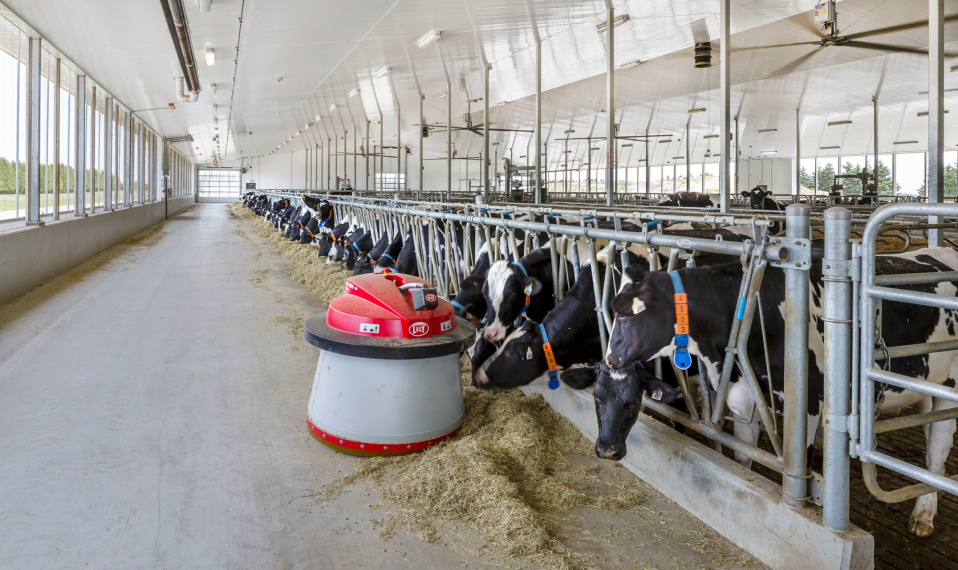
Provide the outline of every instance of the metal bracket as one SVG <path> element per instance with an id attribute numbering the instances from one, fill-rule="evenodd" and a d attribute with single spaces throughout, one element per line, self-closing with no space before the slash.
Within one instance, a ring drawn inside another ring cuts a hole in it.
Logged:
<path id="1" fill-rule="evenodd" d="M 804 239 L 781 237 L 771 237 L 768 242 L 770 245 L 774 245 L 786 248 L 789 254 L 787 261 L 769 261 L 769 264 L 774 267 L 788 269 L 795 269 L 809 272 L 811 264 L 811 241 L 808 239 Z"/>

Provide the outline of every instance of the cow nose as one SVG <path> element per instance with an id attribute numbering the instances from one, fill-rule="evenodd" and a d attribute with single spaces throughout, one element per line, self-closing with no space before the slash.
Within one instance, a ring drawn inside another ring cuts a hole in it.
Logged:
<path id="1" fill-rule="evenodd" d="M 494 329 L 490 328 L 486 328 L 483 332 L 484 337 L 488 340 L 497 340 L 498 335 L 498 331 Z"/>
<path id="2" fill-rule="evenodd" d="M 606 364 L 614 369 L 619 369 L 625 366 L 625 359 L 618 355 L 614 353 L 610 353 L 606 358 Z"/>
<path id="3" fill-rule="evenodd" d="M 473 371 L 473 384 L 481 387 L 486 386 L 489 382 L 489 378 L 481 367 Z"/>
<path id="4" fill-rule="evenodd" d="M 595 448 L 595 453 L 599 458 L 611 460 L 619 460 L 624 454 L 620 453 L 621 450 L 617 447 L 613 445 L 607 445 L 597 442 Z"/>

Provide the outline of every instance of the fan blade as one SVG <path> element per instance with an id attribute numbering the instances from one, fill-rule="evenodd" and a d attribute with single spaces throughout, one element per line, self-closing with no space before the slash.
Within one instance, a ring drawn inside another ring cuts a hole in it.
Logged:
<path id="1" fill-rule="evenodd" d="M 820 51 L 814 50 L 802 56 L 783 66 L 767 76 L 768 77 L 772 77 L 790 74 L 801 65 L 816 55 Z"/>
<path id="2" fill-rule="evenodd" d="M 922 55 L 928 55 L 927 50 L 920 48 L 916 48 L 901 46 L 893 46 L 895 45 L 855 41 L 846 41 L 837 45 L 842 46 L 856 47 L 883 51 L 911 53 Z M 944 57 L 949 58 L 958 57 L 958 53 L 952 52 L 944 52 Z"/>
<path id="3" fill-rule="evenodd" d="M 928 26 L 928 20 L 922 20 L 898 25 L 850 34 L 845 36 L 847 39 L 852 40 L 884 34 L 899 32 Z M 954 14 L 943 18 L 946 23 L 953 21 L 958 20 L 958 14 Z"/>
<path id="4" fill-rule="evenodd" d="M 926 49 L 901 46 L 897 46 L 886 44 L 868 42 L 854 41 L 846 41 L 837 45 L 843 46 L 870 49 L 881 51 L 896 52 L 913 53 L 927 55 L 928 53 Z"/>
<path id="5" fill-rule="evenodd" d="M 811 41 L 809 42 L 801 42 L 786 44 L 759 46 L 754 46 L 737 48 L 733 48 L 729 51 L 736 52 L 749 51 L 763 49 L 778 48 L 811 45 L 820 45 L 821 41 Z"/>

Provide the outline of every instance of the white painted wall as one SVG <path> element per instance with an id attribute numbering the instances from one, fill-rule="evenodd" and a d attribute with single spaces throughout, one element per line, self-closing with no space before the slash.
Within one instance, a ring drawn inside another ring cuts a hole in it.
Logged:
<path id="1" fill-rule="evenodd" d="M 767 184 L 773 194 L 790 194 L 794 192 L 795 167 L 793 159 L 741 159 L 739 163 L 740 173 L 738 191 L 749 190 L 760 184 Z"/>

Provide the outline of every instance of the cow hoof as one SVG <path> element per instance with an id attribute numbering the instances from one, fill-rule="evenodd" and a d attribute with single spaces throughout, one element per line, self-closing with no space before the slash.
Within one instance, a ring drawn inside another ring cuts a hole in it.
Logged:
<path id="1" fill-rule="evenodd" d="M 909 533 L 913 534 L 917 537 L 922 538 L 930 536 L 933 533 L 934 529 L 933 523 L 929 522 L 912 519 L 910 519 L 908 527 Z"/>

